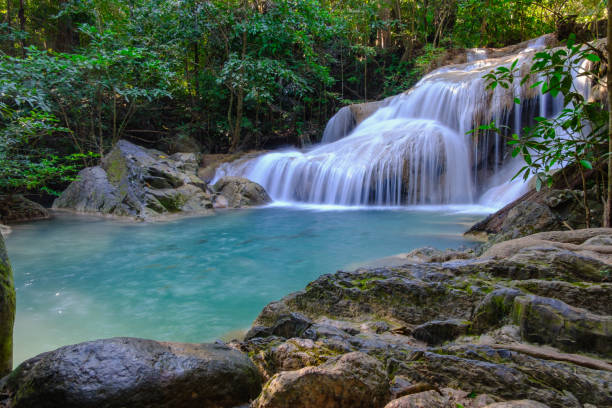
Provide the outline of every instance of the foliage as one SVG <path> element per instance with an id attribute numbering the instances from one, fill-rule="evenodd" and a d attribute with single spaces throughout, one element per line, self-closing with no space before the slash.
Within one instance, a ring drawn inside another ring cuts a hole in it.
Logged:
<path id="1" fill-rule="evenodd" d="M 588 227 L 590 218 L 587 200 L 587 186 L 584 171 L 593 169 L 593 163 L 601 162 L 608 153 L 604 147 L 608 137 L 608 114 L 602 103 L 585 99 L 585 93 L 577 88 L 576 78 L 586 77 L 588 81 L 603 82 L 596 64 L 600 62 L 603 55 L 596 49 L 588 45 L 575 43 L 575 38 L 571 37 L 564 48 L 543 51 L 536 53 L 529 73 L 520 80 L 521 85 L 532 82 L 531 88 L 540 88 L 542 94 L 549 94 L 553 98 L 563 98 L 563 108 L 559 114 L 552 118 L 536 117 L 534 126 L 525 128 L 521 134 L 513 134 L 508 144 L 512 146 L 512 157 L 521 155 L 526 163 L 515 176 L 526 180 L 534 175 L 538 191 L 544 185 L 552 186 L 553 173 L 556 169 L 576 163 L 582 178 L 586 221 Z M 519 75 L 516 61 L 509 67 L 501 67 L 485 75 L 490 89 L 500 86 L 508 89 Z M 499 131 L 494 125 L 485 125 L 480 128 Z"/>

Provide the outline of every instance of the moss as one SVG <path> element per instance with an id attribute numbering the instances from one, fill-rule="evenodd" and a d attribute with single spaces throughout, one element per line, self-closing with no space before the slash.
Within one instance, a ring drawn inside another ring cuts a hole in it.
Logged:
<path id="1" fill-rule="evenodd" d="M 2 236 L 0 234 L 0 378 L 12 370 L 13 327 L 15 314 L 15 307 L 16 303 L 12 269 L 9 262 Z"/>
<path id="2" fill-rule="evenodd" d="M 107 157 L 106 168 L 107 176 L 109 181 L 114 184 L 118 184 L 122 180 L 126 173 L 127 169 L 126 165 L 123 158 L 121 157 L 120 153 L 112 153 Z"/>
<path id="3" fill-rule="evenodd" d="M 386 279 L 384 277 L 376 276 L 372 276 L 374 277 L 369 277 L 360 279 L 356 279 L 352 280 L 353 285 L 357 287 L 362 290 L 366 290 L 370 289 L 375 286 L 372 282 L 373 282 Z"/>

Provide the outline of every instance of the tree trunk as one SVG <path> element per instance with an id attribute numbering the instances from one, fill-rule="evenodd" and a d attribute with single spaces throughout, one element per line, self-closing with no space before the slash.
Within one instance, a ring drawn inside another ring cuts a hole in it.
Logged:
<path id="1" fill-rule="evenodd" d="M 25 18 L 25 13 L 24 0 L 20 0 L 20 7 L 18 13 L 19 22 L 20 26 L 20 31 L 25 32 L 26 21 Z M 25 57 L 25 37 L 24 39 L 22 35 L 22 38 L 20 42 L 23 56 Z"/>
<path id="2" fill-rule="evenodd" d="M 13 275 L 6 251 L 2 235 L 0 235 L 0 377 L 3 377 L 12 371 L 13 347 L 13 327 L 14 323 L 16 299 L 13 279 Z"/>
<path id="3" fill-rule="evenodd" d="M 240 140 L 241 127 L 241 123 L 243 112 L 244 91 L 244 87 L 241 85 L 238 90 L 237 100 L 236 105 L 236 120 L 232 140 L 231 151 L 234 152 L 238 147 Z M 244 80 L 244 60 L 246 56 L 247 37 L 245 29 L 242 36 L 242 56 L 243 64 L 240 70 L 242 79 Z"/>
<path id="4" fill-rule="evenodd" d="M 607 193 L 607 199 L 605 204 L 603 226 L 606 227 L 612 227 L 612 91 L 611 87 L 612 83 L 612 22 L 610 18 L 612 15 L 612 1 L 608 0 L 607 11 L 608 9 L 607 40 L 607 46 L 608 54 L 607 61 L 608 65 L 607 70 L 607 87 L 609 120 L 608 127 L 608 162 Z"/>

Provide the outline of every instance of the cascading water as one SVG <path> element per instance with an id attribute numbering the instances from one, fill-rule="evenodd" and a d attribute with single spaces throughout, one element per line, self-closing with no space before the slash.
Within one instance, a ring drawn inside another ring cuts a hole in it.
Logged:
<path id="1" fill-rule="evenodd" d="M 321 143 L 325 144 L 334 142 L 346 136 L 354 129 L 356 124 L 354 116 L 349 106 L 345 106 L 340 109 L 328 122 L 325 128 L 321 142 Z"/>
<path id="2" fill-rule="evenodd" d="M 327 125 L 322 144 L 307 150 L 290 149 L 269 153 L 254 159 L 224 164 L 216 171 L 215 180 L 227 175 L 246 177 L 264 186 L 274 200 L 281 201 L 344 205 L 379 205 L 474 203 L 480 195 L 484 204 L 498 207 L 518 197 L 525 188 L 521 182 L 507 183 L 510 174 L 518 166 L 516 161 L 503 161 L 507 154 L 501 136 L 492 133 L 467 135 L 468 131 L 480 124 L 494 121 L 518 131 L 536 115 L 547 116 L 559 110 L 559 104 L 548 95 L 540 95 L 527 84 L 521 86 L 517 80 L 509 90 L 499 86 L 493 91 L 487 90 L 483 75 L 499 66 L 510 66 L 517 57 L 524 74 L 528 67 L 522 63 L 531 59 L 535 50 L 544 46 L 544 38 L 531 42 L 521 53 L 498 58 L 483 59 L 486 52 L 478 50 L 468 63 L 443 67 L 430 73 L 409 91 L 394 97 L 353 129 L 355 119 L 349 107 L 342 108 Z M 524 101 L 520 106 L 514 103 L 515 97 Z"/>

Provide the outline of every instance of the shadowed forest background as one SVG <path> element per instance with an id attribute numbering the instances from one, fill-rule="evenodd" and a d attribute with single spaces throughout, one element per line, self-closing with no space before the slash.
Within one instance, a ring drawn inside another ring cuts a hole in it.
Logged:
<path id="1" fill-rule="evenodd" d="M 582 31 L 585 37 L 596 36 L 606 7 L 600 1 L 440 0 L 273 0 L 175 0 L 5 0 L 0 8 L 3 15 L 0 27 L 0 190 L 6 193 L 25 192 L 47 196 L 60 192 L 82 167 L 93 165 L 120 138 L 169 151 L 197 151 L 221 153 L 252 149 L 266 149 L 288 144 L 302 146 L 319 141 L 327 119 L 345 104 L 381 99 L 407 90 L 427 72 L 445 62 L 467 47 L 503 47 L 550 32 Z"/>

